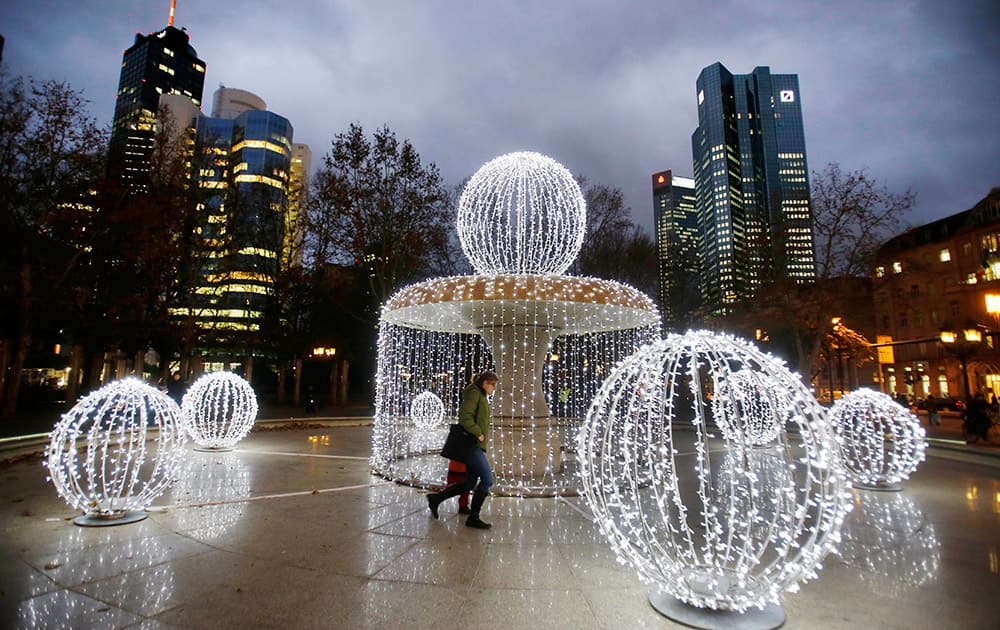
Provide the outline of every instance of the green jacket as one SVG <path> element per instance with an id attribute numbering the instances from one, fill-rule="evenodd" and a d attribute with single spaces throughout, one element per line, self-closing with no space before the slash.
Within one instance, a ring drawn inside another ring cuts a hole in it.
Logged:
<path id="1" fill-rule="evenodd" d="M 477 443 L 480 449 L 486 450 L 489 442 L 490 420 L 491 408 L 485 393 L 475 383 L 471 383 L 463 389 L 458 417 L 459 422 L 467 432 L 476 436 L 483 435 L 485 440 Z"/>

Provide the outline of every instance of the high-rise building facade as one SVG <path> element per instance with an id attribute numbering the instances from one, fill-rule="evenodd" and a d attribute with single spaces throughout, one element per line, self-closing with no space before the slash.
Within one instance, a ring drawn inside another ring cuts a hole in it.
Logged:
<path id="1" fill-rule="evenodd" d="M 277 277 L 295 225 L 288 217 L 297 210 L 297 187 L 303 185 L 310 153 L 307 145 L 293 145 L 293 125 L 285 118 L 267 110 L 263 100 L 247 92 L 223 88 L 228 94 L 216 95 L 217 105 L 238 92 L 245 106 L 225 106 L 215 110 L 233 117 L 206 117 L 188 107 L 189 123 L 183 126 L 192 130 L 195 158 L 191 181 L 202 192 L 198 203 L 200 233 L 207 251 L 200 283 L 189 303 L 175 306 L 172 311 L 176 316 L 193 318 L 196 328 L 216 331 L 215 341 L 224 340 L 226 331 L 258 331 L 271 304 Z M 169 98 L 164 100 L 173 115 L 181 109 Z"/>
<path id="2" fill-rule="evenodd" d="M 133 192 L 143 192 L 148 188 L 150 159 L 155 140 L 157 112 L 160 96 L 164 94 L 177 94 L 190 98 L 197 106 L 201 103 L 206 66 L 189 42 L 188 33 L 171 25 L 147 36 L 137 32 L 133 45 L 124 51 L 109 150 L 109 174 Z"/>
<path id="3" fill-rule="evenodd" d="M 803 283 L 815 280 L 812 214 L 798 75 L 771 74 L 769 67 L 758 67 L 749 75 L 733 75 L 719 62 L 703 69 L 696 82 L 699 124 L 692 137 L 695 183 L 701 238 L 702 296 L 705 303 L 714 313 L 728 312 L 736 302 L 752 297 L 759 287 L 785 277 Z"/>
<path id="4" fill-rule="evenodd" d="M 658 295 L 665 329 L 673 329 L 683 324 L 685 317 L 698 307 L 700 301 L 699 290 L 699 234 L 694 179 L 674 176 L 671 169 L 652 174 L 652 188 L 658 264 Z"/>

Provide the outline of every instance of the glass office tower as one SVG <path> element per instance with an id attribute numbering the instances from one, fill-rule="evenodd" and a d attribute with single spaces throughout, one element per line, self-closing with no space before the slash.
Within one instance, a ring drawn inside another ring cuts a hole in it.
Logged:
<path id="1" fill-rule="evenodd" d="M 120 180 L 131 192 L 143 192 L 148 189 L 150 160 L 155 139 L 158 102 L 161 94 L 180 94 L 192 99 L 197 106 L 201 103 L 206 66 L 189 42 L 187 32 L 168 25 L 161 31 L 144 35 L 137 33 L 133 45 L 124 51 L 109 150 L 109 175 Z"/>
<path id="2" fill-rule="evenodd" d="M 703 301 L 715 313 L 727 313 L 736 302 L 753 297 L 758 288 L 776 280 L 790 278 L 801 284 L 815 280 L 812 215 L 800 95 L 797 75 L 772 75 L 768 67 L 758 67 L 749 75 L 733 75 L 719 62 L 702 70 L 696 83 L 699 124 L 692 137 L 692 145 L 699 228 L 701 234 L 700 257 L 702 265 L 701 290 Z"/>
<path id="3" fill-rule="evenodd" d="M 673 176 L 671 169 L 652 174 L 652 185 L 658 265 L 658 296 L 665 330 L 682 328 L 689 315 L 700 306 L 699 287 L 699 234 L 694 179 Z"/>
<path id="4" fill-rule="evenodd" d="M 189 107 L 190 121 L 183 126 L 193 130 L 192 146 L 196 155 L 192 169 L 192 182 L 200 191 L 198 202 L 198 232 L 205 244 L 200 277 L 193 295 L 170 309 L 175 317 L 187 319 L 199 330 L 212 331 L 210 355 L 240 343 L 247 335 L 260 330 L 272 302 L 283 250 L 288 248 L 289 212 L 306 175 L 296 172 L 292 157 L 298 157 L 298 167 L 307 169 L 308 146 L 292 144 L 293 128 L 287 119 L 270 111 L 244 108 L 229 110 L 230 118 L 204 116 Z M 172 99 L 173 113 L 182 110 Z"/>

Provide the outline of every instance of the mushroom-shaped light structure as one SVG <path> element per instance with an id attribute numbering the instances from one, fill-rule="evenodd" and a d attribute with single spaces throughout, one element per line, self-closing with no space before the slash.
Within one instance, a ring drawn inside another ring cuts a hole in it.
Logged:
<path id="1" fill-rule="evenodd" d="M 862 489 L 895 491 L 901 489 L 900 482 L 908 478 L 925 458 L 925 432 L 917 417 L 886 394 L 865 388 L 850 392 L 834 403 L 828 414 L 839 436 L 844 464 L 854 485 Z"/>
<path id="2" fill-rule="evenodd" d="M 696 627 L 708 627 L 721 616 L 740 616 L 740 627 L 778 627 L 785 618 L 778 599 L 783 591 L 795 591 L 801 581 L 815 577 L 823 558 L 835 547 L 850 501 L 832 427 L 808 388 L 779 361 L 743 340 L 706 331 L 693 331 L 652 342 L 618 364 L 601 386 L 579 435 L 578 449 L 584 497 L 617 556 L 656 588 L 649 600 L 662 614 Z M 787 410 L 775 436 L 780 448 L 756 451 L 739 418 L 711 416 L 734 412 L 731 405 L 713 405 L 711 401 L 742 369 L 761 374 Z M 718 438 L 709 423 L 730 427 Z"/>
<path id="3" fill-rule="evenodd" d="M 205 374 L 195 381 L 182 398 L 181 410 L 189 434 L 200 448 L 212 450 L 230 450 L 252 430 L 258 411 L 258 403 L 252 386 L 243 378 L 230 372 L 220 371 Z"/>
<path id="4" fill-rule="evenodd" d="M 108 384 L 84 397 L 65 413 L 53 429 L 45 458 L 50 478 L 60 496 L 74 507 L 84 514 L 73 521 L 79 525 L 112 525 L 137 521 L 148 516 L 143 510 L 164 491 L 175 477 L 185 451 L 186 437 L 179 408 L 173 400 L 153 387 L 135 378 L 125 378 Z"/>
<path id="5" fill-rule="evenodd" d="M 463 249 L 478 274 L 431 279 L 399 290 L 383 306 L 380 325 L 372 461 L 373 470 L 404 483 L 431 485 L 440 482 L 440 463 L 427 459 L 432 448 L 418 449 L 406 433 L 414 429 L 407 406 L 414 395 L 423 390 L 439 391 L 447 414 L 457 415 L 460 392 L 474 374 L 490 368 L 500 376 L 492 404 L 491 460 L 496 478 L 495 493 L 535 495 L 574 493 L 578 482 L 573 472 L 572 442 L 595 390 L 612 365 L 658 333 L 659 313 L 648 296 L 631 287 L 612 280 L 562 275 L 579 252 L 586 223 L 585 205 L 578 185 L 567 169 L 538 153 L 522 152 L 501 156 L 483 166 L 470 180 L 459 203 L 457 226 Z M 445 440 L 443 428 L 436 446 Z"/>
<path id="6" fill-rule="evenodd" d="M 423 430 L 429 430 L 440 427 L 444 414 L 444 405 L 440 398 L 432 392 L 428 391 L 424 391 L 416 396 L 411 403 L 410 408 L 410 416 L 417 427 Z"/>

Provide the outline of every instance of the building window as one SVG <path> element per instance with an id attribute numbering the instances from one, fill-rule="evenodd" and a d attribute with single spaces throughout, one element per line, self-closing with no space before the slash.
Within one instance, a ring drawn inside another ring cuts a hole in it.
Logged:
<path id="1" fill-rule="evenodd" d="M 882 329 L 887 331 L 890 327 L 890 320 L 888 316 L 883 316 L 882 319 Z"/>
<path id="2" fill-rule="evenodd" d="M 931 311 L 931 322 L 934 326 L 938 324 L 940 319 L 939 316 L 938 311 L 935 309 Z"/>
<path id="3" fill-rule="evenodd" d="M 892 263 L 892 267 L 894 274 L 898 274 L 902 272 L 902 263 L 898 261 L 896 261 Z"/>
<path id="4" fill-rule="evenodd" d="M 977 277 L 976 273 L 972 272 L 974 273 L 969 273 L 967 276 L 966 283 L 971 285 L 972 284 L 977 284 Z"/>
<path id="5" fill-rule="evenodd" d="M 950 314 L 952 317 L 956 317 L 960 315 L 960 309 L 958 303 L 953 300 L 950 304 Z"/>
<path id="6" fill-rule="evenodd" d="M 939 251 L 939 260 L 942 262 L 949 262 L 951 259 L 950 249 L 946 248 Z"/>
<path id="7" fill-rule="evenodd" d="M 963 244 L 963 255 L 967 257 L 972 255 L 972 248 L 971 243 L 967 242 Z"/>
<path id="8" fill-rule="evenodd" d="M 947 378 L 945 374 L 938 374 L 938 381 L 939 397 L 945 397 L 949 396 L 948 383 Z"/>
<path id="9" fill-rule="evenodd" d="M 919 297 L 920 292 L 919 289 L 919 285 L 913 284 L 911 287 L 910 293 L 911 297 Z"/>
<path id="10" fill-rule="evenodd" d="M 877 266 L 875 270 L 875 275 L 880 278 L 884 276 L 885 274 L 885 268 L 882 266 Z"/>

